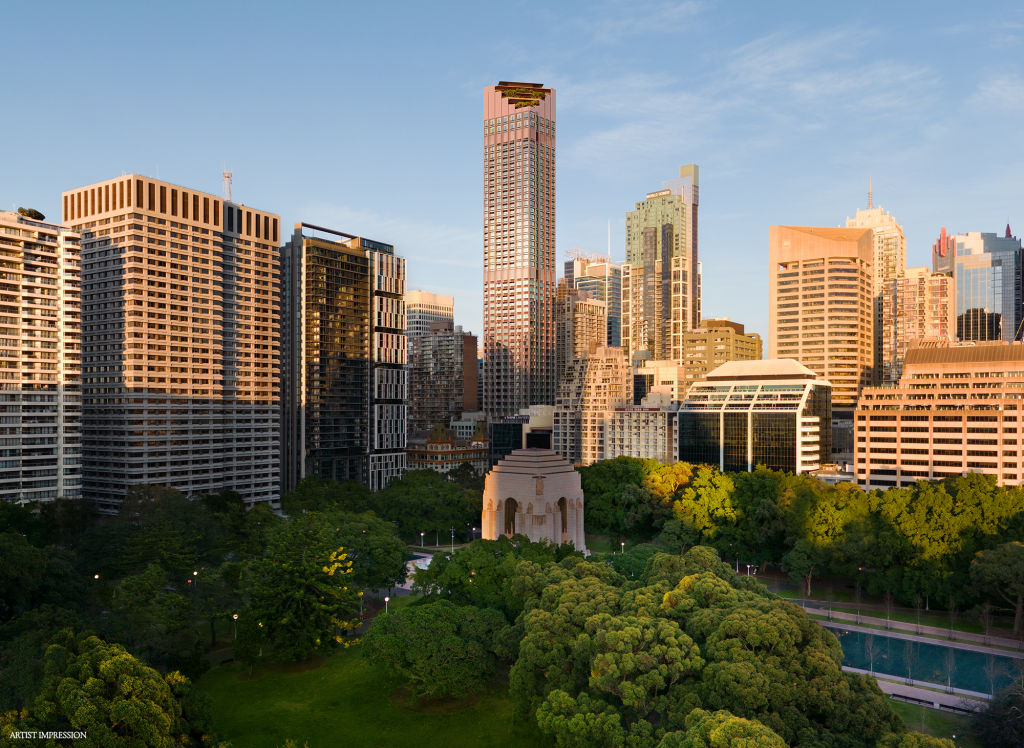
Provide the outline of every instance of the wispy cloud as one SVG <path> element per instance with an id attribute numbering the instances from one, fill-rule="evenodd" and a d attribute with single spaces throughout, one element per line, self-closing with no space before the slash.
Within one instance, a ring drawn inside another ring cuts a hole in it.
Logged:
<path id="1" fill-rule="evenodd" d="M 307 216 L 310 223 L 321 225 L 394 245 L 399 254 L 409 259 L 428 260 L 432 264 L 450 266 L 466 269 L 480 270 L 479 249 L 481 238 L 479 229 L 463 226 L 453 226 L 430 221 L 421 221 L 398 217 L 393 214 L 381 214 L 373 211 L 328 203 L 314 203 L 303 209 L 302 215 Z"/>
<path id="2" fill-rule="evenodd" d="M 999 73 L 982 80 L 968 100 L 969 104 L 981 111 L 1019 112 L 1024 110 L 1024 77 L 1015 73 Z"/>
<path id="3" fill-rule="evenodd" d="M 694 17 L 700 13 L 705 4 L 691 0 L 680 2 L 658 1 L 651 2 L 647 1 L 625 3 L 606 0 L 590 8 L 578 22 L 583 31 L 595 41 L 602 43 L 616 43 L 641 34 L 675 33 L 692 25 Z"/>

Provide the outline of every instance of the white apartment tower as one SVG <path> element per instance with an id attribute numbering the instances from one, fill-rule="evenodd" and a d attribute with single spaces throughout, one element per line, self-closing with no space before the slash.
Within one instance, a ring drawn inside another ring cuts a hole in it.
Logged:
<path id="1" fill-rule="evenodd" d="M 78 234 L 57 225 L 12 212 L 0 211 L 0 404 L 0 500 L 22 503 L 81 498 L 81 409 L 80 244 Z"/>
<path id="2" fill-rule="evenodd" d="M 99 503 L 101 511 L 115 511 L 133 485 L 168 485 L 192 496 L 235 490 L 247 504 L 279 500 L 279 217 L 209 194 L 137 175 L 128 175 L 62 193 L 63 223 L 82 235 L 83 417 L 83 495 Z"/>

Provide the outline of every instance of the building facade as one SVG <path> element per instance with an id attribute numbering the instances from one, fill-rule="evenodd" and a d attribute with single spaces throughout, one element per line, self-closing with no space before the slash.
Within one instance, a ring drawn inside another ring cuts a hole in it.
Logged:
<path id="1" fill-rule="evenodd" d="M 408 365 L 409 389 L 408 426 L 410 431 L 430 429 L 439 424 L 446 425 L 464 411 L 478 410 L 477 393 L 477 336 L 464 332 L 460 326 L 454 326 L 448 320 L 431 323 L 428 333 L 410 340 Z"/>
<path id="2" fill-rule="evenodd" d="M 607 308 L 605 302 L 590 298 L 587 293 L 570 287 L 563 278 L 556 290 L 555 317 L 556 343 L 556 373 L 559 384 L 563 381 L 572 362 L 591 353 L 599 347 L 607 345 Z"/>
<path id="3" fill-rule="evenodd" d="M 875 381 L 873 365 L 875 358 L 873 277 L 874 238 L 872 229 L 772 226 L 769 231 L 770 284 L 769 289 L 770 314 L 769 358 L 792 358 L 830 382 L 833 425 L 832 446 L 836 460 L 853 459 L 853 413 L 861 390 Z"/>
<path id="4" fill-rule="evenodd" d="M 1020 239 L 1013 237 L 1008 225 L 1004 237 L 991 233 L 969 232 L 965 234 L 949 235 L 943 228 L 937 241 L 933 245 L 933 268 L 935 272 L 953 276 L 956 298 L 956 336 L 959 341 L 1021 340 L 1024 298 L 1022 287 L 1022 251 Z"/>
<path id="5" fill-rule="evenodd" d="M 621 348 L 601 347 L 589 355 L 576 361 L 570 366 L 568 375 L 560 387 L 553 418 L 553 449 L 574 464 L 588 465 L 605 458 L 605 417 L 607 412 L 619 405 L 628 405 L 631 401 L 631 374 L 625 350 Z"/>
<path id="6" fill-rule="evenodd" d="M 906 242 L 903 230 L 894 217 L 880 207 L 873 207 L 871 187 L 869 180 L 868 208 L 858 210 L 853 218 L 846 218 L 846 228 L 870 228 L 873 233 L 873 279 L 872 288 L 874 311 L 875 351 L 874 369 L 880 373 L 893 368 L 892 350 L 884 345 L 884 309 L 887 294 L 891 292 L 894 282 L 905 275 L 906 267 Z"/>
<path id="7" fill-rule="evenodd" d="M 677 416 L 680 405 L 666 393 L 654 392 L 645 396 L 639 406 L 627 405 L 615 407 L 605 415 L 605 445 L 604 459 L 613 459 L 619 456 L 627 456 L 644 459 L 654 459 L 668 466 L 679 461 L 679 445 Z"/>
<path id="8" fill-rule="evenodd" d="M 567 543 L 586 553 L 584 529 L 584 500 L 580 475 L 571 464 L 550 450 L 531 448 L 517 450 L 502 459 L 486 476 L 482 502 L 482 539 L 494 540 L 501 536 L 525 535 L 531 542 Z"/>
<path id="9" fill-rule="evenodd" d="M 856 439 L 855 470 L 857 483 L 873 487 L 906 486 L 921 480 L 936 480 L 971 472 L 994 475 L 1001 485 L 1024 485 L 1024 434 L 1021 430 L 1024 419 L 1024 343 L 997 341 L 963 345 L 930 344 L 908 350 L 898 386 L 865 389 L 856 412 Z"/>
<path id="10" fill-rule="evenodd" d="M 588 298 L 603 301 L 606 306 L 607 328 L 607 345 L 618 348 L 621 344 L 622 310 L 622 265 L 613 263 L 609 258 L 591 254 L 580 250 L 574 250 L 564 265 L 566 282 L 571 289 L 577 289 L 586 293 Z"/>
<path id="11" fill-rule="evenodd" d="M 23 503 L 81 498 L 81 251 L 79 234 L 61 226 L 12 212 L 0 211 L 0 420 L 0 501 Z"/>
<path id="12" fill-rule="evenodd" d="M 649 393 L 656 391 L 668 393 L 673 400 L 680 401 L 684 399 L 690 383 L 686 379 L 687 369 L 683 364 L 671 361 L 643 361 L 634 363 L 632 370 L 632 403 L 638 406 Z"/>
<path id="13" fill-rule="evenodd" d="M 751 471 L 758 465 L 793 473 L 815 471 L 830 460 L 831 385 L 818 378 L 815 372 L 791 360 L 735 361 L 726 363 L 692 386 L 678 414 L 679 459 L 688 463 L 713 465 L 724 471 Z"/>
<path id="14" fill-rule="evenodd" d="M 283 248 L 282 403 L 282 490 L 291 491 L 304 476 L 313 475 L 340 481 L 356 480 L 377 491 L 405 470 L 408 383 L 406 367 L 405 262 L 390 245 L 305 223 L 296 223 L 291 238 Z"/>
<path id="15" fill-rule="evenodd" d="M 702 379 L 721 364 L 732 360 L 760 360 L 763 355 L 763 347 L 761 337 L 755 333 L 745 333 L 744 325 L 725 319 L 707 319 L 702 321 L 699 327 L 683 334 L 683 361 L 685 381 L 689 384 Z"/>
<path id="16" fill-rule="evenodd" d="M 409 470 L 417 470 L 426 469 L 445 474 L 464 464 L 469 464 L 477 474 L 483 475 L 490 467 L 489 452 L 486 423 L 475 434 L 467 440 L 457 438 L 445 429 L 437 429 L 426 439 L 410 439 L 407 448 L 407 461 Z"/>
<path id="17" fill-rule="evenodd" d="M 699 171 L 697 165 L 691 164 L 680 168 L 680 178 L 667 183 L 664 189 L 648 194 L 644 200 L 636 203 L 634 210 L 626 214 L 626 259 L 622 279 L 622 345 L 631 356 L 644 351 L 649 359 L 681 362 L 683 355 L 683 333 L 697 327 L 701 318 L 701 292 L 698 245 Z"/>
<path id="18" fill-rule="evenodd" d="M 925 340 L 951 342 L 956 338 L 956 327 L 954 281 L 951 275 L 943 273 L 933 273 L 926 267 L 908 268 L 904 277 L 891 280 L 888 289 L 882 294 L 883 307 L 882 342 L 883 347 L 881 383 L 893 384 L 899 381 L 907 350 Z"/>
<path id="19" fill-rule="evenodd" d="M 485 412 L 492 417 L 512 415 L 532 404 L 554 403 L 555 375 L 554 303 L 555 299 L 555 90 L 532 83 L 503 82 L 483 89 L 483 391 Z"/>
<path id="20" fill-rule="evenodd" d="M 405 295 L 407 327 L 407 338 L 410 349 L 415 340 L 428 335 L 432 324 L 438 322 L 447 322 L 454 326 L 454 297 L 418 290 L 408 290 Z"/>
<path id="21" fill-rule="evenodd" d="M 248 503 L 279 500 L 280 477 L 279 400 L 279 216 L 197 191 L 137 175 L 128 175 L 62 193 L 63 223 L 82 235 L 82 426 L 83 496 L 98 502 L 102 511 L 115 511 L 132 485 L 170 485 L 191 496 L 234 490 Z"/>

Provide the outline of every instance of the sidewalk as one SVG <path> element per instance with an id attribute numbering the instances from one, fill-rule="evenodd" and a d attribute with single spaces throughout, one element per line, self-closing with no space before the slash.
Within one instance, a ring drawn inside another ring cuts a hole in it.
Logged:
<path id="1" fill-rule="evenodd" d="M 799 605 L 809 614 L 825 617 L 832 621 L 843 621 L 858 622 L 886 628 L 888 632 L 906 632 L 931 639 L 941 639 L 944 643 L 955 646 L 958 642 L 962 644 L 960 648 L 1024 659 L 1024 640 L 998 636 L 987 636 L 977 633 L 954 630 L 954 639 L 949 639 L 949 628 L 923 625 L 919 626 L 915 623 L 863 615 L 833 608 L 830 615 L 827 607 L 823 607 L 818 600 L 789 599 Z M 867 633 L 877 633 L 869 629 Z"/>
<path id="2" fill-rule="evenodd" d="M 985 702 L 990 698 L 987 694 L 953 688 L 953 693 L 946 693 L 917 686 L 915 680 L 909 684 L 877 675 L 873 676 L 883 693 L 901 700 L 925 704 L 933 708 L 964 713 L 975 711 L 983 707 Z M 867 670 L 844 666 L 844 671 L 867 675 L 871 675 Z"/>

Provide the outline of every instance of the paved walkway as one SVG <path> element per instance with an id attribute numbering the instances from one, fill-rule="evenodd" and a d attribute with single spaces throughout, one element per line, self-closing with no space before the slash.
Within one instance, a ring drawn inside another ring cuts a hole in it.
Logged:
<path id="1" fill-rule="evenodd" d="M 901 700 L 924 704 L 933 708 L 959 712 L 973 712 L 981 708 L 990 697 L 986 694 L 960 689 L 952 689 L 952 692 L 942 692 L 919 686 L 917 681 L 897 681 L 876 675 L 873 676 L 883 693 Z M 870 675 L 867 670 L 844 666 L 844 671 Z"/>
<path id="2" fill-rule="evenodd" d="M 919 626 L 915 623 L 863 615 L 833 608 L 830 615 L 828 608 L 820 606 L 820 601 L 797 600 L 791 600 L 802 607 L 810 614 L 831 618 L 829 622 L 842 621 L 858 622 L 887 628 L 886 633 L 901 638 L 894 633 L 900 631 L 918 635 L 926 639 L 940 639 L 947 645 L 984 653 L 997 654 L 1015 658 L 1024 659 L 1024 639 L 1018 639 L 954 630 L 954 639 L 949 639 L 949 628 L 923 625 Z M 868 633 L 877 633 L 869 628 Z"/>

